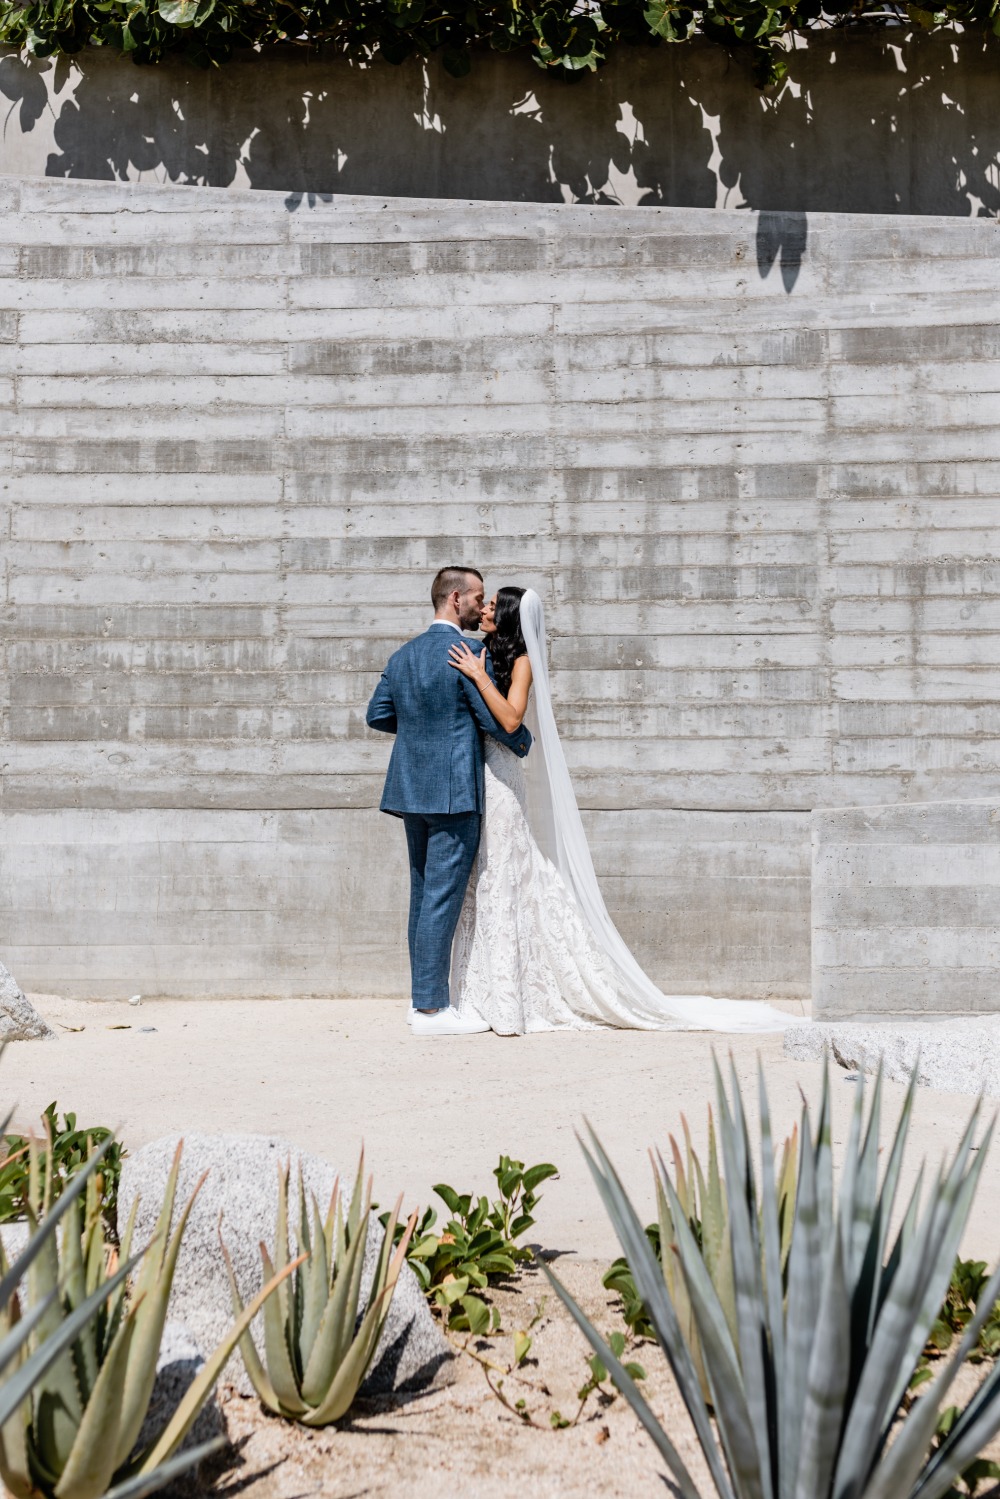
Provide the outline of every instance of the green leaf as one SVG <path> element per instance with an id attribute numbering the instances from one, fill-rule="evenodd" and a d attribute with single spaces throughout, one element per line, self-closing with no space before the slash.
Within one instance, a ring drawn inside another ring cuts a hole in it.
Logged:
<path id="1" fill-rule="evenodd" d="M 531 1348 L 533 1340 L 529 1334 L 523 1331 L 515 1331 L 514 1336 L 514 1361 L 517 1366 L 522 1364 Z"/>
<path id="2" fill-rule="evenodd" d="M 158 0 L 158 13 L 163 20 L 169 24 L 181 27 L 193 26 L 197 22 L 200 5 L 200 0 Z"/>
<path id="3" fill-rule="evenodd" d="M 530 1168 L 523 1173 L 522 1186 L 525 1193 L 533 1193 L 541 1183 L 548 1179 L 558 1176 L 558 1168 L 550 1163 L 541 1163 Z"/>
<path id="4" fill-rule="evenodd" d="M 460 1214 L 460 1204 L 462 1200 L 454 1189 L 446 1184 L 437 1184 L 432 1189 L 445 1203 L 449 1211 L 454 1214 Z M 468 1199 L 466 1199 L 466 1211 L 467 1209 Z"/>
<path id="5" fill-rule="evenodd" d="M 465 1316 L 456 1320 L 456 1326 L 463 1323 L 470 1333 L 477 1337 L 481 1337 L 490 1330 L 490 1308 L 477 1297 L 462 1297 L 460 1305 Z"/>

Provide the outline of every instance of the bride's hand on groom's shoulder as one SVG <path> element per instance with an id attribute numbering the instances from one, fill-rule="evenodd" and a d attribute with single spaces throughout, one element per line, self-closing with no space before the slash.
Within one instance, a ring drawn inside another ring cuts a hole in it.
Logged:
<path id="1" fill-rule="evenodd" d="M 475 654 L 464 641 L 453 645 L 449 649 L 449 663 L 467 677 L 475 682 L 487 682 L 488 678 L 484 659 L 482 654 Z"/>

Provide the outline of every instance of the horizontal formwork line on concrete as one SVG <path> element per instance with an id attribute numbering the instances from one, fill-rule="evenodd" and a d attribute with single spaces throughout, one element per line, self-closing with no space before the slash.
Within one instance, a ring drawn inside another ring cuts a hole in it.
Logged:
<path id="1" fill-rule="evenodd" d="M 829 300 L 797 293 L 794 302 L 764 301 L 760 295 L 751 302 L 722 298 L 712 300 L 712 337 L 719 336 L 719 350 L 727 348 L 733 333 L 760 333 L 792 327 L 810 332 L 819 330 L 899 328 L 900 324 L 917 328 L 959 328 L 963 326 L 981 326 L 983 315 L 983 290 L 892 294 L 882 288 L 877 294 L 855 299 L 846 293 Z M 609 301 L 560 302 L 552 305 L 552 324 L 555 334 L 665 334 L 675 331 L 696 332 L 699 326 L 697 298 L 679 296 L 670 300 L 645 299 Z"/>
<path id="2" fill-rule="evenodd" d="M 888 530 L 896 533 L 933 534 L 939 530 L 978 529 L 1000 513 L 1000 493 L 991 493 L 986 484 L 974 497 L 952 497 L 945 495 L 931 497 L 894 495 L 883 499 L 831 498 L 823 501 L 825 524 L 832 533 L 857 531 L 868 533 Z"/>
<path id="3" fill-rule="evenodd" d="M 933 837 L 933 819 L 927 819 L 929 842 L 924 844 L 917 833 L 909 843 L 890 837 L 881 842 L 879 827 L 842 844 L 835 841 L 813 841 L 813 866 L 818 878 L 822 878 L 826 899 L 835 907 L 839 902 L 839 893 L 830 888 L 830 883 L 840 871 L 860 893 L 864 886 L 871 890 L 885 886 L 900 892 L 927 886 L 938 889 L 971 886 L 977 903 L 990 898 L 1000 910 L 1000 847 L 995 834 L 996 825 L 980 810 L 981 820 L 988 825 L 986 835 L 975 836 L 967 818 L 956 821 L 964 835 L 947 838 Z M 946 860 L 934 852 L 942 845 L 949 849 Z M 821 909 L 818 925 L 826 925 Z M 928 850 L 923 857 L 919 856 L 922 847 Z"/>
<path id="4" fill-rule="evenodd" d="M 467 534 L 468 508 L 456 506 L 455 527 L 443 535 L 428 535 L 419 504 L 409 506 L 408 527 L 387 525 L 381 535 L 343 534 L 353 523 L 350 511 L 312 512 L 310 508 L 282 507 L 276 511 L 266 500 L 240 507 L 204 499 L 201 503 L 165 502 L 155 492 L 127 503 L 104 504 L 99 494 L 90 503 L 64 504 L 54 495 L 46 505 L 22 498 L 12 484 L 11 539 L 172 542 L 241 542 L 280 538 L 283 544 L 328 549 L 330 570 L 391 562 L 407 571 L 421 565 L 414 555 L 423 549 L 428 557 L 448 555 Z M 728 530 L 721 521 L 712 529 L 698 530 L 694 516 L 690 529 L 666 527 L 657 534 L 630 538 L 612 534 L 575 549 L 574 531 L 551 525 L 551 505 L 537 502 L 501 504 L 491 529 L 471 531 L 480 565 L 507 549 L 512 541 L 546 530 L 554 548 L 554 564 L 574 563 L 576 567 L 614 569 L 688 567 L 699 581 L 702 569 L 726 568 L 735 574 L 745 569 L 816 566 L 816 536 L 809 532 L 759 529 Z M 859 586 L 849 591 L 861 597 L 874 590 Z M 433 507 L 432 519 L 441 524 L 440 506 Z M 907 587 L 905 578 L 897 585 L 901 594 Z M 984 579 L 983 593 L 993 591 Z"/>
<path id="5" fill-rule="evenodd" d="M 0 316 L 0 371 L 42 375 L 54 373 L 111 375 L 125 369 L 146 373 L 295 374 L 359 379 L 382 374 L 418 375 L 461 371 L 545 367 L 566 376 L 612 372 L 615 379 L 655 379 L 685 371 L 774 382 L 783 367 L 828 380 L 833 390 L 878 389 L 878 380 L 907 381 L 918 361 L 944 393 L 958 383 L 993 378 L 1000 353 L 1000 328 L 916 330 L 949 335 L 947 351 L 900 347 L 895 353 L 876 347 L 886 336 L 882 330 L 866 330 L 872 345 L 849 360 L 836 348 L 836 330 L 773 332 L 738 337 L 723 349 L 706 349 L 704 333 L 628 333 L 615 336 L 553 335 L 543 329 L 515 341 L 497 332 L 485 332 L 470 338 L 468 330 L 443 331 L 439 336 L 355 331 L 342 337 L 295 341 L 296 327 L 285 318 L 255 329 L 241 317 L 225 343 L 196 339 L 180 313 L 154 327 L 129 330 L 120 324 L 143 314 L 83 314 L 104 338 L 81 347 L 80 330 L 71 315 L 6 312 Z M 142 345 L 131 342 L 136 332 L 153 334 Z M 800 346 L 809 339 L 816 345 L 803 352 Z M 15 318 L 23 322 L 18 339 Z M 986 348 L 986 334 L 997 333 Z"/>
<path id="6" fill-rule="evenodd" d="M 1000 703 L 971 704 L 952 698 L 932 703 L 923 702 L 906 704 L 877 700 L 833 701 L 830 706 L 836 737 L 895 738 L 910 735 L 915 738 L 964 739 L 981 735 L 1000 737 Z"/>
<path id="7" fill-rule="evenodd" d="M 276 346 L 268 344 L 273 370 L 229 372 L 225 364 L 239 362 L 241 349 L 206 350 L 206 363 L 215 358 L 221 368 L 202 372 L 200 346 L 168 344 L 159 346 L 173 359 L 177 369 L 166 376 L 153 369 L 127 375 L 115 369 L 115 345 L 103 344 L 104 363 L 95 363 L 93 345 L 85 350 L 88 379 L 82 386 L 73 356 L 76 344 L 58 345 L 68 356 L 69 370 L 52 369 L 64 363 L 64 353 L 55 355 L 50 344 L 0 354 L 0 365 L 31 362 L 40 372 L 3 374 L 7 400 L 14 390 L 25 405 L 153 404 L 175 396 L 199 404 L 206 400 L 317 406 L 399 404 L 418 405 L 453 399 L 481 383 L 484 390 L 517 402 L 546 399 L 558 404 L 674 401 L 693 397 L 790 398 L 798 396 L 828 399 L 832 412 L 849 412 L 858 400 L 869 400 L 876 411 L 915 402 L 930 415 L 943 401 L 995 396 L 1000 388 L 1000 361 L 957 361 L 952 365 L 855 365 L 832 368 L 717 362 L 697 366 L 672 364 L 622 365 L 589 371 L 566 370 L 541 339 L 534 345 L 517 344 L 517 356 L 480 348 L 471 361 L 444 341 L 434 343 L 434 356 L 442 368 L 395 370 L 396 356 L 365 344 L 369 370 L 320 373 L 277 365 Z M 135 364 L 139 354 L 153 366 L 156 348 L 125 346 L 122 357 Z M 340 363 L 349 364 L 349 355 L 340 351 Z M 430 366 L 431 353 L 421 356 Z"/>
<path id="8" fill-rule="evenodd" d="M 278 775 L 188 769 L 184 779 L 182 802 L 176 785 L 155 770 L 142 768 L 124 777 L 116 764 L 107 765 L 105 756 L 84 781 L 48 783 L 41 775 L 6 773 L 0 780 L 6 810 L 33 813 L 41 806 L 55 811 L 89 809 L 96 811 L 116 810 L 259 811 L 267 815 L 283 812 L 361 812 L 377 824 L 382 777 L 372 774 L 333 774 L 320 768 Z M 978 797 L 989 783 L 985 776 L 972 774 L 926 777 L 886 774 L 835 778 L 830 774 L 802 777 L 761 773 L 749 775 L 679 773 L 658 777 L 574 777 L 585 822 L 593 816 L 711 809 L 764 816 L 775 814 L 808 816 L 811 808 L 832 793 L 871 798 L 939 794 L 943 784 L 958 797 Z M 80 757 L 79 744 L 61 745 L 64 760 Z M 165 746 L 163 757 L 176 759 L 176 746 Z M 36 754 L 47 747 L 41 741 L 30 748 Z M 120 753 L 112 743 L 106 754 Z M 198 751 L 215 747 L 196 745 Z"/>
<path id="9" fill-rule="evenodd" d="M 837 740 L 831 746 L 831 764 L 834 772 L 846 771 L 861 774 L 885 770 L 896 773 L 927 772 L 966 772 L 995 777 L 1000 770 L 1000 751 L 989 735 L 964 739 L 945 739 L 937 736 L 928 739 L 904 738 Z"/>
<path id="10" fill-rule="evenodd" d="M 148 235 L 126 223 L 116 224 L 117 234 L 95 234 L 92 225 L 84 225 L 78 238 L 42 240 L 31 225 L 18 237 L 18 220 L 6 223 L 0 233 L 0 273 L 42 278 L 69 278 L 194 274 L 204 278 L 229 274 L 292 276 L 302 280 L 351 276 L 386 278 L 420 276 L 499 274 L 535 275 L 574 271 L 726 269 L 739 275 L 750 245 L 734 243 L 731 234 L 602 236 L 551 235 L 487 238 L 480 233 L 462 237 L 389 241 L 376 235 L 350 242 L 293 242 L 266 236 L 200 236 L 198 215 L 187 221 L 171 219 L 169 236 L 150 245 Z M 188 228 L 191 238 L 177 235 Z"/>
<path id="11" fill-rule="evenodd" d="M 214 472 L 252 476 L 285 472 L 284 454 L 281 443 L 247 437 L 229 440 L 214 438 L 194 442 L 182 431 L 161 441 L 151 437 L 118 439 L 114 442 L 84 438 L 69 441 L 20 439 L 12 444 L 7 463 L 8 471 L 15 477 L 25 472 L 47 474 L 64 473 L 82 475 L 111 471 L 133 475 L 173 473 L 205 474 Z"/>
<path id="12" fill-rule="evenodd" d="M 281 370 L 260 375 L 201 373 L 196 365 L 167 376 L 155 374 L 125 375 L 104 369 L 81 381 L 78 373 L 17 374 L 0 377 L 8 398 L 15 394 L 20 407 L 133 406 L 180 404 L 274 405 L 304 408 L 431 406 L 446 402 L 460 407 L 480 401 L 518 405 L 543 401 L 560 406 L 687 402 L 691 400 L 766 400 L 831 399 L 824 371 L 782 371 L 774 378 L 770 367 L 706 367 L 697 371 L 653 370 L 613 370 L 591 375 L 567 375 L 553 368 L 546 357 L 530 367 L 523 358 L 515 367 L 454 368 L 446 371 L 397 374 L 389 370 L 369 374 L 324 375 L 291 373 Z M 955 396 L 985 395 L 1000 387 L 1000 366 L 984 368 L 980 389 L 954 392 Z M 930 383 L 919 392 L 923 397 L 945 399 Z"/>
<path id="13" fill-rule="evenodd" d="M 0 339 L 0 373 L 21 376 L 52 377 L 54 370 L 60 378 L 181 375 L 214 376 L 230 379 L 269 375 L 287 378 L 288 354 L 286 345 L 275 341 L 235 343 L 162 342 L 135 344 L 125 341 L 83 344 L 79 342 L 5 343 Z"/>
<path id="14" fill-rule="evenodd" d="M 81 381 L 78 375 L 17 376 L 0 377 L 0 398 L 6 389 L 23 416 L 37 410 L 177 408 L 181 411 L 214 407 L 247 412 L 247 408 L 319 409 L 327 422 L 344 406 L 369 411 L 414 407 L 433 410 L 446 406 L 460 414 L 465 407 L 480 405 L 502 409 L 527 405 L 563 403 L 553 395 L 553 378 L 547 368 L 357 377 L 296 376 L 285 373 L 239 376 L 202 375 L 193 371 L 169 376 L 126 376 L 104 373 Z"/>
<path id="15" fill-rule="evenodd" d="M 50 473 L 0 474 L 0 494 L 7 493 L 14 508 L 76 509 L 85 515 L 104 506 L 124 513 L 135 506 L 187 507 L 200 513 L 217 509 L 223 513 L 247 507 L 271 513 L 271 525 L 277 524 L 285 497 L 285 475 L 281 473 L 250 475 L 223 472 L 207 474 L 178 472 L 158 473 L 154 479 L 137 485 L 135 474 L 129 471 L 112 473 L 86 472 L 83 482 L 77 473 L 58 471 Z M 340 513 L 347 514 L 349 500 Z"/>
<path id="16" fill-rule="evenodd" d="M 881 638 L 874 636 L 852 636 L 842 641 L 835 637 L 830 644 L 829 658 L 831 665 L 850 668 L 864 666 L 897 666 L 909 661 L 914 666 L 954 665 L 987 666 L 1000 660 L 1000 634 L 983 632 L 972 637 L 940 633 L 924 639 L 910 635 Z"/>
<path id="17" fill-rule="evenodd" d="M 911 703 L 915 701 L 948 702 L 993 701 L 996 697 L 996 663 L 984 662 L 979 665 L 956 666 L 952 665 L 886 667 L 881 665 L 868 669 L 833 668 L 829 674 L 832 690 L 839 702 L 876 700 L 897 703 Z"/>
<path id="18" fill-rule="evenodd" d="M 676 465 L 688 437 L 707 454 L 728 443 L 736 461 L 739 443 L 751 444 L 748 461 L 773 461 L 777 439 L 792 458 L 809 451 L 821 433 L 840 458 L 862 443 L 888 457 L 894 451 L 943 449 L 943 458 L 976 446 L 991 460 L 1000 449 L 996 435 L 1000 398 L 991 394 L 955 398 L 924 396 L 915 410 L 902 411 L 892 402 L 859 403 L 806 395 L 793 398 L 678 398 L 615 403 L 528 401 L 522 406 L 485 397 L 478 403 L 308 407 L 291 404 L 239 403 L 239 391 L 221 392 L 207 404 L 184 405 L 180 391 L 175 405 L 144 403 L 137 383 L 129 424 L 143 440 L 205 441 L 220 437 L 236 439 L 249 430 L 274 440 L 355 439 L 375 443 L 383 439 L 449 437 L 456 431 L 469 437 L 528 438 L 545 433 L 568 450 L 552 454 L 555 463 L 570 464 L 581 425 L 588 427 L 586 462 L 621 463 L 621 443 L 633 436 L 651 443 L 665 427 L 677 436 L 658 438 L 664 462 Z M 93 440 L 101 432 L 120 441 L 124 403 L 63 406 L 9 402 L 0 407 L 0 438 Z"/>
<path id="19" fill-rule="evenodd" d="M 93 305 L 55 311 L 44 307 L 0 308 L 0 334 L 9 342 L 65 345 L 76 342 L 226 342 L 236 347 L 280 342 L 291 345 L 370 340 L 391 347 L 409 340 L 431 340 L 442 345 L 513 336 L 545 344 L 552 352 L 585 346 L 591 339 L 611 337 L 619 347 L 642 340 L 653 349 L 700 338 L 702 347 L 701 365 L 738 360 L 749 339 L 772 345 L 778 339 L 792 349 L 803 340 L 816 352 L 837 336 L 836 318 L 824 304 L 795 305 L 794 316 L 786 303 L 756 303 L 742 311 L 713 304 L 713 334 L 705 345 L 704 303 L 693 298 L 575 305 L 524 302 L 488 303 L 470 309 L 462 306 L 393 306 L 391 330 L 385 329 L 386 309 L 378 306 L 322 307 L 322 329 L 317 329 L 317 310 L 297 311 L 279 305 L 266 308 L 213 306 L 206 296 L 194 304 L 166 299 L 163 306 L 116 306 L 113 296 L 91 293 Z M 852 326 L 853 334 L 875 337 L 885 328 L 897 329 L 900 320 L 908 316 L 916 332 L 959 339 L 967 326 L 972 334 L 982 333 L 982 295 L 967 298 L 943 297 L 915 307 L 911 299 L 857 310 L 862 327 Z M 974 346 L 964 357 L 974 357 Z"/>
<path id="20" fill-rule="evenodd" d="M 168 304 L 162 308 L 117 308 L 105 305 L 57 312 L 43 309 L 6 313 L 8 319 L 17 317 L 17 341 L 23 345 L 83 342 L 226 343 L 234 347 L 279 343 L 287 345 L 318 338 L 317 313 L 270 309 L 232 309 Z M 541 321 L 537 306 L 477 307 L 474 320 L 465 309 L 450 307 L 431 309 L 393 309 L 390 345 L 408 338 L 461 343 L 472 338 L 544 338 L 551 329 L 551 314 Z M 386 342 L 385 309 L 362 308 L 322 310 L 322 337 L 328 341 L 338 338 Z"/>
<path id="21" fill-rule="evenodd" d="M 913 531 L 911 544 L 907 546 L 907 532 L 878 529 L 835 532 L 829 536 L 830 572 L 829 584 L 832 590 L 843 584 L 844 597 L 863 597 L 870 592 L 880 592 L 888 580 L 880 576 L 895 563 L 896 579 L 886 598 L 913 588 L 913 596 L 920 596 L 926 572 L 938 572 L 941 586 L 947 583 L 949 568 L 954 579 L 964 579 L 988 588 L 992 570 L 1000 561 L 996 525 L 981 527 L 929 526 Z M 974 586 L 970 591 L 973 595 L 979 590 Z"/>
<path id="22" fill-rule="evenodd" d="M 945 600 L 921 597 L 891 600 L 881 599 L 869 601 L 838 598 L 829 608 L 830 622 L 837 631 L 846 635 L 873 633 L 881 634 L 916 627 L 923 634 L 962 634 L 978 631 L 1000 632 L 1000 597 L 989 599 L 959 595 Z"/>
<path id="23" fill-rule="evenodd" d="M 359 808 L 377 814 L 385 771 L 329 764 L 329 747 L 317 741 L 285 741 L 275 747 L 268 764 L 246 760 L 254 744 L 194 740 L 182 752 L 174 742 L 131 743 L 109 740 L 88 745 L 76 741 L 38 740 L 15 748 L 19 762 L 4 772 L 1 785 L 27 811 L 48 807 L 161 808 L 183 807 L 254 808 L 264 811 Z M 817 805 L 833 805 L 841 795 L 857 801 L 912 800 L 948 792 L 959 798 L 981 798 L 996 782 L 975 767 L 932 774 L 895 769 L 836 772 L 830 767 L 807 771 L 776 765 L 762 769 L 735 771 L 664 767 L 659 773 L 573 770 L 574 787 L 585 811 L 716 809 L 761 814 L 774 810 L 809 814 Z"/>
<path id="24" fill-rule="evenodd" d="M 284 282 L 270 277 L 208 280 L 191 276 L 171 278 L 91 278 L 80 280 L 0 278 L 0 308 L 45 311 L 59 307 L 68 310 L 150 310 L 211 309 L 281 310 L 287 306 L 288 288 Z"/>

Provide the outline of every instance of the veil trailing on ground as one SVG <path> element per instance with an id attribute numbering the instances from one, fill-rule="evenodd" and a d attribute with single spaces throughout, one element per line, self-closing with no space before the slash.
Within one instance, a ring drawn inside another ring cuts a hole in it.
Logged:
<path id="1" fill-rule="evenodd" d="M 520 621 L 533 675 L 533 694 L 527 723 L 534 737 L 534 749 L 528 757 L 529 816 L 536 841 L 553 863 L 578 904 L 617 983 L 621 1000 L 627 1004 L 639 1028 L 683 1027 L 730 1032 L 783 1030 L 795 1020 L 764 1003 L 663 994 L 643 971 L 611 920 L 600 890 L 554 716 L 548 674 L 548 657 L 542 601 L 534 590 L 528 588 L 520 601 Z"/>

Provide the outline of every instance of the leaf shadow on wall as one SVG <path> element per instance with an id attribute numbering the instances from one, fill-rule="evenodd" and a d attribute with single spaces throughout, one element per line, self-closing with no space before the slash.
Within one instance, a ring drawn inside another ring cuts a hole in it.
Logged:
<path id="1" fill-rule="evenodd" d="M 823 37 L 791 53 L 789 81 L 775 100 L 758 94 L 744 65 L 710 44 L 621 50 L 601 72 L 572 85 L 543 74 L 528 58 L 481 53 L 468 80 L 452 80 L 436 62 L 364 67 L 291 49 L 267 61 L 241 56 L 222 69 L 204 73 L 175 63 L 141 68 L 97 51 L 54 63 L 0 58 L 0 95 L 10 101 L 7 130 L 20 129 L 27 152 L 44 152 L 44 172 L 51 177 L 157 181 L 281 190 L 291 195 L 339 193 L 545 202 L 745 208 L 785 214 L 826 211 L 994 214 L 1000 211 L 1000 119 L 992 106 L 1000 47 L 966 36 L 902 36 L 894 43 L 887 33 Z M 796 247 L 792 229 L 775 251 L 783 279 L 794 284 Z M 766 263 L 773 223 L 758 238 L 759 266 Z"/>

